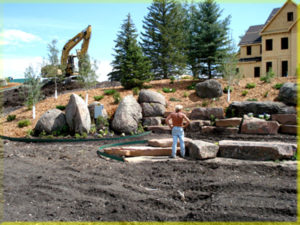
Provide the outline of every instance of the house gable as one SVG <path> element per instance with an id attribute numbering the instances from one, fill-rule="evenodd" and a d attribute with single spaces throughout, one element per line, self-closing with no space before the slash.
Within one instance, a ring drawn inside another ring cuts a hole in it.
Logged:
<path id="1" fill-rule="evenodd" d="M 288 32 L 288 31 L 292 24 L 294 24 L 297 19 L 297 6 L 293 1 L 289 0 L 275 13 L 271 19 L 268 18 L 268 20 L 266 24 L 262 30 L 260 34 L 262 35 L 272 33 L 284 32 Z M 293 13 L 293 19 L 292 21 L 288 21 L 288 13 Z"/>

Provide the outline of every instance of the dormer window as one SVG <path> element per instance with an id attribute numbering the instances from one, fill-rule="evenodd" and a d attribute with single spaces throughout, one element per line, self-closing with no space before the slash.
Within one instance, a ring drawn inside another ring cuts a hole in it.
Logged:
<path id="1" fill-rule="evenodd" d="M 294 20 L 293 13 L 294 12 L 288 12 L 287 15 L 287 21 L 289 22 Z"/>
<path id="2" fill-rule="evenodd" d="M 251 55 L 251 46 L 247 46 L 247 55 Z"/>

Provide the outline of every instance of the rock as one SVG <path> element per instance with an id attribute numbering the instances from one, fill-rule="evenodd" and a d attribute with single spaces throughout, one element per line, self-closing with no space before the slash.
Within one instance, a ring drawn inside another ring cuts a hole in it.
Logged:
<path id="1" fill-rule="evenodd" d="M 66 115 L 66 120 L 71 132 L 74 133 L 78 133 L 82 134 L 83 133 L 87 133 L 90 131 L 91 123 L 91 119 L 89 111 L 84 101 L 81 97 L 76 94 L 71 94 L 70 99 L 65 111 Z"/>
<path id="2" fill-rule="evenodd" d="M 222 96 L 223 93 L 221 84 L 218 81 L 214 80 L 209 80 L 196 84 L 195 88 L 196 92 L 197 95 L 202 98 L 213 98 Z"/>
<path id="3" fill-rule="evenodd" d="M 288 134 L 292 134 L 297 135 L 297 125 L 281 125 L 279 131 L 281 133 Z"/>
<path id="4" fill-rule="evenodd" d="M 129 133 L 137 131 L 139 121 L 142 119 L 142 110 L 140 106 L 132 95 L 129 95 L 124 98 L 119 105 L 115 113 L 114 118 L 112 122 L 112 126 L 113 130 L 118 131 L 116 132 L 131 134 Z"/>
<path id="5" fill-rule="evenodd" d="M 98 102 L 94 102 L 90 104 L 89 105 L 88 107 L 90 114 L 92 122 L 94 119 L 94 112 L 95 106 L 99 106 L 102 104 Z M 104 107 L 103 105 L 102 116 L 105 118 L 109 117 L 108 116 L 107 112 Z"/>
<path id="6" fill-rule="evenodd" d="M 272 121 L 276 121 L 280 123 L 280 124 L 289 125 L 297 125 L 297 115 L 295 114 L 273 114 L 272 117 Z"/>
<path id="7" fill-rule="evenodd" d="M 143 126 L 157 126 L 161 125 L 162 121 L 161 117 L 144 117 L 143 120 Z"/>
<path id="8" fill-rule="evenodd" d="M 207 126 L 203 126 L 201 130 L 201 134 L 210 135 L 210 134 L 227 135 L 233 135 L 238 133 L 239 132 L 239 128 L 235 127 L 223 127 Z"/>
<path id="9" fill-rule="evenodd" d="M 167 126 L 149 126 L 145 128 L 149 131 L 152 131 L 154 133 L 171 134 L 171 129 Z"/>
<path id="10" fill-rule="evenodd" d="M 209 108 L 199 107 L 201 108 L 196 108 L 192 110 L 191 114 L 189 116 L 190 119 L 193 120 L 210 120 L 212 115 L 217 119 L 223 119 L 224 117 L 224 113 L 223 108 Z"/>
<path id="11" fill-rule="evenodd" d="M 271 114 L 269 115 L 276 114 L 296 114 L 296 110 L 295 107 L 290 107 L 280 102 L 273 102 L 269 101 L 263 102 L 251 102 L 253 101 L 237 102 L 235 101 L 230 104 L 226 111 L 226 116 L 229 117 L 244 117 L 242 116 L 249 113 L 253 113 L 255 117 L 261 114 Z"/>
<path id="12" fill-rule="evenodd" d="M 38 121 L 34 129 L 35 134 L 37 134 L 37 135 L 43 131 L 44 131 L 48 134 L 50 134 L 55 131 L 57 131 L 61 129 L 65 126 L 67 125 L 66 120 L 65 114 L 60 110 L 56 109 L 52 109 L 50 110 L 49 110 L 42 115 Z"/>
<path id="13" fill-rule="evenodd" d="M 297 84 L 295 83 L 286 82 L 280 89 L 279 92 L 278 99 L 288 105 L 297 105 Z"/>
<path id="14" fill-rule="evenodd" d="M 192 132 L 196 132 L 200 131 L 203 126 L 207 126 L 211 125 L 211 121 L 209 120 L 191 120 L 189 126 L 187 127 L 187 131 Z"/>
<path id="15" fill-rule="evenodd" d="M 243 121 L 241 128 L 241 133 L 244 134 L 277 134 L 279 129 L 280 125 L 277 121 L 266 121 L 262 119 L 254 118 L 249 117 L 245 115 Z"/>
<path id="16" fill-rule="evenodd" d="M 216 119 L 216 126 L 219 127 L 239 127 L 242 121 L 242 118 L 228 118 L 226 119 Z"/>
<path id="17" fill-rule="evenodd" d="M 165 112 L 165 106 L 159 103 L 141 103 L 143 117 L 150 117 L 163 116 Z"/>
<path id="18" fill-rule="evenodd" d="M 298 145 L 278 142 L 264 142 L 242 141 L 238 141 L 224 140 L 219 142 L 219 153 L 220 157 L 239 159 L 250 160 L 257 160 L 261 161 L 266 160 L 274 160 L 291 159 L 294 155 Z"/>
<path id="19" fill-rule="evenodd" d="M 171 138 L 165 138 L 163 139 L 154 139 L 148 140 L 148 145 L 154 147 L 172 147 L 173 141 L 173 139 Z M 185 136 L 184 140 L 186 148 L 192 140 L 193 139 L 187 138 Z M 179 138 L 177 144 L 179 145 Z"/>
<path id="20" fill-rule="evenodd" d="M 142 89 L 139 94 L 138 101 L 140 103 L 158 103 L 164 106 L 166 105 L 165 97 L 161 94 L 157 92 L 149 90 Z"/>
<path id="21" fill-rule="evenodd" d="M 219 148 L 219 146 L 214 144 L 198 140 L 194 140 L 189 143 L 188 150 L 189 157 L 196 159 L 204 159 L 215 158 L 217 155 Z"/>

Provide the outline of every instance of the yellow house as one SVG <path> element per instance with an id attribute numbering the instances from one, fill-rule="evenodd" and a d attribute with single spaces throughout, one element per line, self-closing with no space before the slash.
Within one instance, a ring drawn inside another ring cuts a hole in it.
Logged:
<path id="1" fill-rule="evenodd" d="M 246 77 L 257 77 L 264 76 L 271 68 L 277 77 L 296 76 L 297 70 L 297 23 L 298 19 L 297 14 L 297 6 L 293 1 L 289 0 L 281 7 L 273 9 L 265 24 L 252 26 L 248 29 L 246 33 L 242 38 L 239 44 L 240 48 L 238 67 L 239 72 Z"/>

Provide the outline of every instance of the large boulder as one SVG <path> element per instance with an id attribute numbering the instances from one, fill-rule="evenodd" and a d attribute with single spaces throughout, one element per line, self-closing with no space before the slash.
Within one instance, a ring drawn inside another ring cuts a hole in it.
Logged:
<path id="1" fill-rule="evenodd" d="M 278 99 L 288 105 L 297 105 L 297 85 L 296 83 L 292 83 L 288 82 L 289 83 L 286 83 L 281 87 L 279 92 Z"/>
<path id="2" fill-rule="evenodd" d="M 229 106 L 226 111 L 226 116 L 229 117 L 243 117 L 244 114 L 253 113 L 255 117 L 257 115 L 266 113 L 267 114 L 296 114 L 296 110 L 295 107 L 285 105 L 284 103 L 278 102 L 273 102 L 269 101 L 263 102 L 257 102 L 249 101 L 241 102 L 233 101 Z"/>
<path id="3" fill-rule="evenodd" d="M 222 96 L 223 93 L 221 84 L 218 81 L 214 80 L 208 80 L 197 84 L 195 87 L 196 93 L 199 97 L 204 98 L 213 98 Z"/>
<path id="4" fill-rule="evenodd" d="M 162 118 L 160 117 L 144 117 L 143 120 L 143 126 L 156 126 L 161 125 L 162 121 Z"/>
<path id="5" fill-rule="evenodd" d="M 143 117 L 152 117 L 163 116 L 165 112 L 165 106 L 159 103 L 141 103 Z"/>
<path id="6" fill-rule="evenodd" d="M 173 142 L 173 138 L 165 138 L 161 139 L 154 139 L 148 140 L 148 145 L 154 147 L 172 147 Z M 184 140 L 185 144 L 185 147 L 187 147 L 192 140 L 193 139 L 187 138 L 185 136 Z M 180 141 L 179 143 L 179 138 L 177 141 L 177 146 L 178 148 Z"/>
<path id="7" fill-rule="evenodd" d="M 217 155 L 219 148 L 219 146 L 208 142 L 206 142 L 199 140 L 194 140 L 190 142 L 189 143 L 188 147 L 189 157 L 196 159 L 204 159 L 215 158 Z"/>
<path id="8" fill-rule="evenodd" d="M 262 142 L 244 141 L 240 141 L 224 140 L 219 142 L 219 151 L 220 157 L 229 158 L 241 159 L 248 160 L 272 160 L 291 159 L 294 155 L 297 148 L 296 144 L 283 143 L 279 142 Z"/>
<path id="9" fill-rule="evenodd" d="M 122 133 L 131 134 L 129 133 L 133 132 L 137 131 L 139 121 L 142 119 L 142 111 L 141 107 L 132 95 L 129 95 L 124 98 L 119 105 L 115 113 L 114 118 L 112 122 L 112 128 L 116 131 Z"/>
<path id="10" fill-rule="evenodd" d="M 35 134 L 38 134 L 44 131 L 48 134 L 50 134 L 55 131 L 61 130 L 63 127 L 67 125 L 66 120 L 65 114 L 60 110 L 56 109 L 53 109 L 49 110 L 42 115 L 38 121 L 34 129 Z"/>
<path id="11" fill-rule="evenodd" d="M 193 120 L 210 120 L 212 115 L 217 119 L 223 119 L 224 117 L 224 112 L 223 108 L 209 108 L 199 107 L 201 108 L 196 108 L 192 110 L 191 114 L 189 116 L 190 119 Z"/>
<path id="12" fill-rule="evenodd" d="M 189 126 L 185 129 L 189 132 L 198 132 L 202 130 L 200 129 L 204 126 L 209 126 L 211 125 L 211 121 L 209 120 L 191 120 Z"/>
<path id="13" fill-rule="evenodd" d="M 103 105 L 100 103 L 98 102 L 94 102 L 90 104 L 89 105 L 88 107 L 90 114 L 92 122 L 95 118 L 94 117 L 95 111 L 95 107 L 97 106 L 101 106 L 101 105 L 103 106 L 102 111 L 102 116 L 105 118 L 109 117 L 108 116 L 107 112 Z"/>
<path id="14" fill-rule="evenodd" d="M 226 119 L 217 119 L 216 122 L 216 126 L 219 127 L 239 127 L 241 123 L 242 119 L 243 118 L 228 118 Z"/>
<path id="15" fill-rule="evenodd" d="M 142 89 L 139 94 L 138 101 L 140 103 L 158 103 L 163 105 L 164 107 L 166 104 L 165 97 L 161 94 L 157 92 L 149 90 L 143 89 Z"/>
<path id="16" fill-rule="evenodd" d="M 88 108 L 83 99 L 79 96 L 75 94 L 70 95 L 70 99 L 65 111 L 66 115 L 66 120 L 71 132 L 74 133 L 80 133 L 80 134 L 84 133 L 88 133 L 90 130 L 91 125 L 91 121 L 90 114 Z"/>
<path id="17" fill-rule="evenodd" d="M 280 125 L 277 121 L 266 121 L 262 119 L 255 118 L 249 117 L 246 115 L 245 114 L 241 127 L 241 133 L 244 134 L 277 134 L 279 129 Z"/>
<path id="18" fill-rule="evenodd" d="M 297 115 L 295 114 L 276 114 L 272 115 L 272 120 L 275 121 L 279 122 L 280 124 L 287 125 L 297 125 Z"/>

